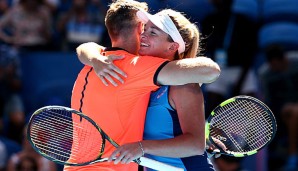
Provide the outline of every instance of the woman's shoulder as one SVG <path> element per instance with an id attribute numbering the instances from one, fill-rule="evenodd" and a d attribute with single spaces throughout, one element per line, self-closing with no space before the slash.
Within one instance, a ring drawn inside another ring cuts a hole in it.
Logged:
<path id="1" fill-rule="evenodd" d="M 170 88 L 171 90 L 169 91 L 174 92 L 180 93 L 178 92 L 193 91 L 201 91 L 201 88 L 199 84 L 195 83 L 190 83 L 188 84 L 175 86 L 171 86 Z"/>

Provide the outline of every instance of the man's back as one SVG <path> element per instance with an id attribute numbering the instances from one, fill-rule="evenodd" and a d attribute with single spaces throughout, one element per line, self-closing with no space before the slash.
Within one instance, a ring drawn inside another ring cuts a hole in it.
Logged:
<path id="1" fill-rule="evenodd" d="M 126 71 L 127 75 L 125 79 L 125 84 L 116 87 L 112 86 L 106 86 L 103 84 L 95 73 L 92 67 L 86 66 L 82 69 L 75 83 L 73 90 L 71 107 L 81 111 L 91 118 L 114 140 L 121 145 L 122 144 L 142 140 L 145 116 L 150 94 L 151 91 L 159 88 L 154 83 L 155 76 L 158 72 L 160 67 L 165 61 L 164 59 L 151 57 L 140 57 L 132 55 L 123 50 L 118 50 L 114 51 L 107 51 L 106 54 L 125 55 L 125 59 L 114 62 L 118 67 Z M 133 163 L 128 165 L 124 165 L 122 169 L 121 164 L 115 165 L 112 163 L 105 162 L 82 167 L 87 170 L 96 169 L 94 170 L 128 170 L 130 171 L 137 170 L 137 165 Z M 103 157 L 107 157 L 112 153 L 115 148 L 110 144 L 106 142 L 105 152 Z M 70 170 L 78 168 L 66 167 L 66 170 Z M 84 155 L 84 146 L 81 147 L 82 153 Z"/>

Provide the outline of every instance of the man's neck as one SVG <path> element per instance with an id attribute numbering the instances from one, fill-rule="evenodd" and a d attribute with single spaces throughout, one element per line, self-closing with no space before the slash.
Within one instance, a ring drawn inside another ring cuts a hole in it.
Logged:
<path id="1" fill-rule="evenodd" d="M 138 55 L 138 51 L 140 46 L 139 43 L 131 38 L 126 38 L 122 39 L 118 39 L 117 41 L 112 41 L 112 47 L 118 47 L 124 49 L 130 53 L 136 55 Z"/>

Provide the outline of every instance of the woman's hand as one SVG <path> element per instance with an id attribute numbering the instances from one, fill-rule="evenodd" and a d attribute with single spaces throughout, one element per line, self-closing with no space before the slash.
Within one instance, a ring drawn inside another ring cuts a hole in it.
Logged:
<path id="1" fill-rule="evenodd" d="M 134 160 L 139 158 L 143 156 L 143 152 L 140 146 L 139 142 L 134 142 L 136 143 L 131 143 L 125 144 L 117 148 L 110 156 L 108 161 L 111 162 L 114 158 L 114 164 L 118 164 L 120 162 L 123 164 L 127 164 L 133 161 Z"/>
<path id="2" fill-rule="evenodd" d="M 207 146 L 206 149 L 208 156 L 210 159 L 213 155 L 215 158 L 219 158 L 221 156 L 220 151 L 220 150 L 215 147 L 215 146 L 211 144 L 209 140 L 207 140 L 206 143 Z M 224 143 L 223 143 L 219 140 L 213 137 L 211 137 L 213 141 L 214 142 L 215 142 L 217 146 L 219 146 L 222 150 L 226 151 L 227 149 Z"/>
<path id="3" fill-rule="evenodd" d="M 120 76 L 127 77 L 126 73 L 125 73 L 115 65 L 113 63 L 114 60 L 119 60 L 124 58 L 124 56 L 108 55 L 110 56 L 101 56 L 101 59 L 97 58 L 94 58 L 91 62 L 96 74 L 106 86 L 108 86 L 108 82 L 115 86 L 118 86 L 117 82 L 114 80 L 117 80 L 122 83 L 124 83 L 123 79 Z"/>

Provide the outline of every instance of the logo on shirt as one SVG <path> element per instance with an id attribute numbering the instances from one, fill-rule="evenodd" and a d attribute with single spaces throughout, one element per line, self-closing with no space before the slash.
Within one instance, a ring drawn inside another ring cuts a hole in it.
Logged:
<path id="1" fill-rule="evenodd" d="M 159 94 L 155 97 L 158 99 L 165 93 L 167 92 L 168 88 L 166 87 L 167 88 L 163 88 L 161 92 L 159 92 Z"/>

